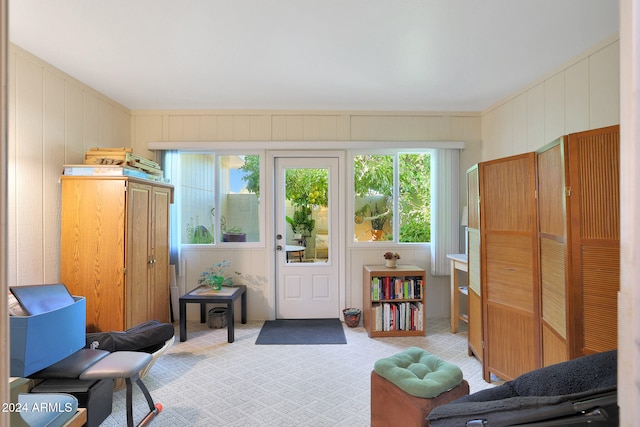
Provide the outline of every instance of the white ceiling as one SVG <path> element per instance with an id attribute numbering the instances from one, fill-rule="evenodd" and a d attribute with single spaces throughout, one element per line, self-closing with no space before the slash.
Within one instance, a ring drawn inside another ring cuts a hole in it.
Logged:
<path id="1" fill-rule="evenodd" d="M 9 0 L 9 40 L 131 109 L 245 109 L 481 111 L 619 31 L 618 0 L 55 0 Z"/>

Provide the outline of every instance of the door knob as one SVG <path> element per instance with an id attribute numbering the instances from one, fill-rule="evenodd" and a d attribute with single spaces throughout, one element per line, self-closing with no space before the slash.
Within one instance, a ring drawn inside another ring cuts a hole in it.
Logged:
<path id="1" fill-rule="evenodd" d="M 277 240 L 280 240 L 284 237 L 280 234 L 277 234 L 276 237 Z"/>
<path id="2" fill-rule="evenodd" d="M 283 247 L 281 245 L 277 245 L 276 248 L 277 251 L 282 251 Z"/>

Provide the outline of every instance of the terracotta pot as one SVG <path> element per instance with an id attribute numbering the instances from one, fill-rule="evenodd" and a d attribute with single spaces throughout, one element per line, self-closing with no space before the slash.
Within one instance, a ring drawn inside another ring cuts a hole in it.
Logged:
<path id="1" fill-rule="evenodd" d="M 384 231 L 382 230 L 371 230 L 372 238 L 373 241 L 383 240 L 382 239 L 384 236 Z"/>

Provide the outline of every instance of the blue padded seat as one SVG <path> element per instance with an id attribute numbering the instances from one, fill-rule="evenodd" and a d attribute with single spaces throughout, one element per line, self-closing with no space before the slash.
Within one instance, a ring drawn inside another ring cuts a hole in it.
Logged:
<path id="1" fill-rule="evenodd" d="M 374 370 L 377 374 L 386 379 L 410 395 L 423 398 L 433 398 L 461 384 L 463 380 L 463 375 L 460 368 L 435 356 L 420 348 L 412 347 L 402 352 L 379 360 L 374 364 Z"/>

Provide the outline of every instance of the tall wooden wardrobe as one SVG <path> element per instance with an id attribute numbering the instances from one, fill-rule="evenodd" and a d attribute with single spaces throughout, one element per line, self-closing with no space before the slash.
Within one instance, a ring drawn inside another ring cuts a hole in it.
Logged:
<path id="1" fill-rule="evenodd" d="M 614 126 L 567 135 L 535 152 L 482 163 L 468 171 L 470 210 L 479 203 L 478 256 L 479 266 L 473 263 L 472 232 L 469 237 L 469 275 L 471 283 L 476 274 L 480 279 L 481 305 L 479 309 L 481 320 L 472 318 L 475 311 L 470 308 L 469 339 L 483 343 L 483 373 L 486 381 L 493 374 L 507 380 L 534 369 L 591 353 L 617 348 L 617 296 L 619 285 L 619 126 Z M 473 323 L 482 322 L 482 338 L 474 337 Z"/>
<path id="2" fill-rule="evenodd" d="M 151 181 L 126 177 L 98 177 L 62 176 L 61 279 L 73 294 L 85 296 L 87 308 L 87 331 L 121 331 L 148 320 L 169 321 L 170 302 L 169 285 L 169 210 L 173 197 L 173 188 L 169 185 Z"/>

